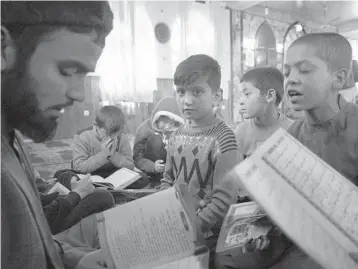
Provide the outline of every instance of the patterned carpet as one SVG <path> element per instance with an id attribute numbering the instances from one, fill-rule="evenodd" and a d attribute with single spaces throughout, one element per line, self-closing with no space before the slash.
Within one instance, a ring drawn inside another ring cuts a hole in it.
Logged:
<path id="1" fill-rule="evenodd" d="M 36 171 L 38 171 L 43 179 L 48 179 L 52 178 L 56 171 L 63 169 L 67 169 L 71 168 L 71 163 L 73 156 L 73 151 L 72 146 L 73 142 L 73 138 L 68 138 L 70 139 L 65 139 L 49 141 L 44 143 L 38 143 L 28 142 L 26 143 L 28 147 L 31 161 Z M 130 136 L 130 142 L 133 149 L 134 136 Z"/>

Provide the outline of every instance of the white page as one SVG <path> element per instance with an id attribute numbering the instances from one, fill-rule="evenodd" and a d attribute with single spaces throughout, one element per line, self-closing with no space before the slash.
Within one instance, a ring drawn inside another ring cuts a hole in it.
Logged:
<path id="1" fill-rule="evenodd" d="M 60 194 L 58 195 L 66 195 L 70 193 L 70 190 L 65 187 L 65 186 L 58 182 L 56 182 L 56 184 L 46 193 L 49 194 L 57 192 Z"/>
<path id="2" fill-rule="evenodd" d="M 141 177 L 138 173 L 133 171 L 126 168 L 122 168 L 120 169 L 104 179 L 103 181 L 98 181 L 101 182 L 106 182 L 111 183 L 114 187 L 115 190 L 120 190 L 125 188 L 130 185 Z"/>
<path id="3" fill-rule="evenodd" d="M 358 247 L 356 230 L 358 226 L 358 207 L 353 208 L 352 202 L 356 201 L 357 187 L 339 174 L 305 148 L 285 131 L 280 129 L 271 137 L 249 158 L 237 166 L 235 169 L 243 184 L 252 196 L 287 234 L 305 251 L 326 268 L 342 268 L 349 269 L 358 267 L 348 256 L 348 252 L 358 252 Z"/>
<path id="4" fill-rule="evenodd" d="M 208 258 L 210 257 L 207 257 L 207 261 L 204 261 L 204 258 L 200 256 L 190 256 L 179 260 L 152 268 L 150 269 L 207 269 L 208 267 Z M 207 256 L 210 254 L 206 254 Z"/>
<path id="5" fill-rule="evenodd" d="M 175 187 L 168 189 L 106 211 L 102 214 L 98 214 L 99 231 L 101 246 L 107 253 L 109 257 L 108 263 L 116 268 L 125 269 L 144 269 L 163 264 L 192 255 L 195 251 L 195 237 L 194 230 L 188 217 L 177 195 Z"/>

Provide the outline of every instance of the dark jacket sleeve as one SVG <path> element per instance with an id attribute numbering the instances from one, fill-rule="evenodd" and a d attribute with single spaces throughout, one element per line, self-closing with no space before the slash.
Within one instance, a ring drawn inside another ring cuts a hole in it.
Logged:
<path id="1" fill-rule="evenodd" d="M 75 206 L 79 203 L 81 199 L 78 193 L 74 192 L 70 192 L 67 196 L 63 197 L 59 197 L 54 200 L 49 204 L 43 207 L 44 213 L 50 227 L 52 234 L 56 234 L 62 231 L 66 225 L 67 216 L 69 215 Z"/>
<path id="2" fill-rule="evenodd" d="M 150 135 L 150 127 L 147 120 L 140 125 L 137 130 L 134 143 L 133 152 L 133 158 L 135 166 L 142 171 L 146 172 L 147 173 L 154 173 L 154 162 L 148 159 L 144 158 L 145 148 L 146 143 L 149 135 Z"/>

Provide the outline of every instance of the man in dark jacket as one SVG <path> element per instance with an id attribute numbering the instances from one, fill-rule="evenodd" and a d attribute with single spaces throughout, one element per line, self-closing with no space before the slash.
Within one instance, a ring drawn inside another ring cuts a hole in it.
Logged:
<path id="1" fill-rule="evenodd" d="M 174 97 L 165 97 L 161 100 L 160 100 L 153 110 L 151 118 L 143 122 L 137 129 L 134 143 L 133 156 L 135 166 L 148 176 L 150 181 L 150 186 L 153 187 L 159 185 L 164 171 L 166 156 L 166 144 L 172 132 L 183 124 L 184 120 L 181 116 L 180 110 Z"/>
<path id="2" fill-rule="evenodd" d="M 113 16 L 108 3 L 104 1 L 1 1 L 1 8 L 1 268 L 14 269 L 44 269 L 53 268 L 98 269 L 104 267 L 99 265 L 104 259 L 100 254 L 94 257 L 93 253 L 86 253 L 77 240 L 76 246 L 72 251 L 66 242 L 60 242 L 53 239 L 45 217 L 35 183 L 34 170 L 29 160 L 29 156 L 18 131 L 37 142 L 41 142 L 54 136 L 62 109 L 70 106 L 76 101 L 84 101 L 84 80 L 87 73 L 93 71 L 104 46 L 105 38 L 112 29 Z M 77 236 L 83 236 L 78 229 Z"/>

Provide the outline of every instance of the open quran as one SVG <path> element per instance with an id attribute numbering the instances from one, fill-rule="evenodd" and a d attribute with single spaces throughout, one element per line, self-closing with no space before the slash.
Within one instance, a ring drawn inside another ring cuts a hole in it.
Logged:
<path id="1" fill-rule="evenodd" d="M 193 206 L 192 198 L 185 185 L 178 185 L 173 187 L 116 207 L 98 214 L 97 218 L 99 237 L 101 248 L 106 254 L 107 259 L 106 262 L 109 268 L 124 269 L 163 269 L 167 268 L 182 269 L 207 269 L 209 260 L 209 252 L 204 242 L 202 234 L 197 231 L 196 224 L 196 215 Z"/>
<path id="2" fill-rule="evenodd" d="M 249 157 L 241 163 L 234 169 L 240 180 L 242 186 L 267 214 L 282 230 L 288 236 L 304 251 L 319 263 L 322 267 L 327 268 L 358 269 L 358 263 L 351 258 L 352 253 L 358 253 L 358 188 L 281 128 L 275 133 Z"/>

